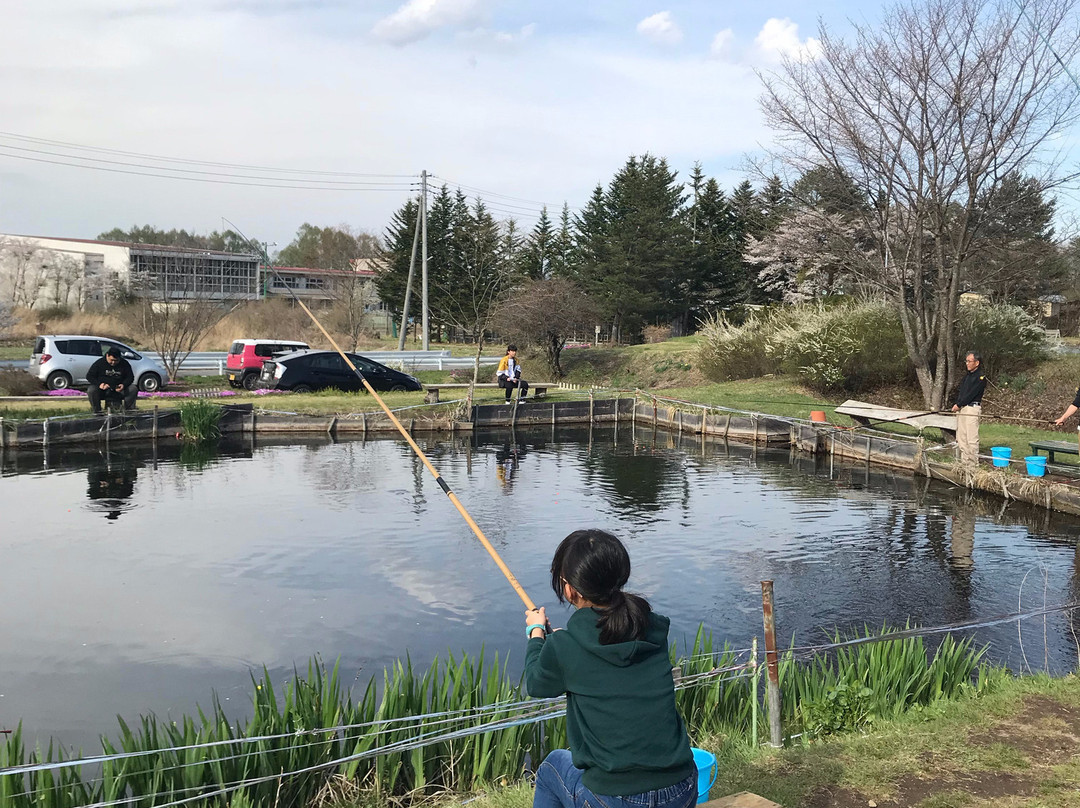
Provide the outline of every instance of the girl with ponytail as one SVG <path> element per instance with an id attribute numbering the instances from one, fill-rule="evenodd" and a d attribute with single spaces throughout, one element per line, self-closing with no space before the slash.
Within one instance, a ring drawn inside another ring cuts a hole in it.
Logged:
<path id="1" fill-rule="evenodd" d="M 630 560 L 624 545 L 612 534 L 596 529 L 571 532 L 557 548 L 551 566 L 551 585 L 559 601 L 576 607 L 565 628 L 551 633 L 544 608 L 526 611 L 527 646 L 524 678 L 530 696 L 541 698 L 567 695 L 567 732 L 570 749 L 552 751 L 537 770 L 533 808 L 691 808 L 697 799 L 696 770 L 683 721 L 676 710 L 668 643 L 669 619 L 654 613 L 645 598 L 622 591 L 630 576 Z"/>

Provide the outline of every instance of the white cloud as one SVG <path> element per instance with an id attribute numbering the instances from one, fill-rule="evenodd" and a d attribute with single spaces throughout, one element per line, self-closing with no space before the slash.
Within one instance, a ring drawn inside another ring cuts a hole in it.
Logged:
<path id="1" fill-rule="evenodd" d="M 646 18 L 637 24 L 638 33 L 659 44 L 670 45 L 678 44 L 683 38 L 683 32 L 673 19 L 670 11 L 663 11 Z"/>
<path id="2" fill-rule="evenodd" d="M 396 45 L 404 45 L 423 38 L 433 31 L 441 27 L 474 24 L 483 17 L 485 0 L 409 0 L 390 15 L 378 21 L 371 31 L 377 37 Z"/>
<path id="3" fill-rule="evenodd" d="M 731 28 L 727 28 L 718 32 L 714 37 L 710 47 L 710 53 L 713 57 L 726 58 L 730 57 L 734 38 L 734 34 Z"/>
<path id="4" fill-rule="evenodd" d="M 485 28 L 477 28 L 460 34 L 458 38 L 462 41 L 474 44 L 481 44 L 488 43 L 500 46 L 516 45 L 532 37 L 536 29 L 536 23 L 530 23 L 521 27 L 517 32 L 509 31 L 493 30 Z"/>
<path id="5" fill-rule="evenodd" d="M 786 56 L 801 61 L 814 58 L 820 51 L 820 41 L 809 36 L 806 40 L 799 40 L 798 25 L 788 18 L 770 18 L 765 23 L 755 39 L 755 45 L 762 56 L 769 61 L 779 61 Z"/>

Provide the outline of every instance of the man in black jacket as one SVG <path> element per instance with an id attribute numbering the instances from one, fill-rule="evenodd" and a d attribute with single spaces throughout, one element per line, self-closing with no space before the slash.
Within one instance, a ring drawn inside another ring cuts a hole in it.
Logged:
<path id="1" fill-rule="evenodd" d="M 92 410 L 94 414 L 102 414 L 101 404 L 104 399 L 123 399 L 125 410 L 134 410 L 138 390 L 134 383 L 134 376 L 130 365 L 115 348 L 110 348 L 105 356 L 95 362 L 86 373 L 89 387 L 87 392 Z"/>
<path id="2" fill-rule="evenodd" d="M 981 413 L 981 401 L 986 385 L 985 375 L 981 367 L 981 357 L 977 352 L 967 352 L 965 359 L 967 372 L 960 384 L 952 411 L 958 413 L 957 434 L 957 441 L 960 452 L 961 463 L 968 466 L 977 466 L 979 446 L 979 417 Z"/>

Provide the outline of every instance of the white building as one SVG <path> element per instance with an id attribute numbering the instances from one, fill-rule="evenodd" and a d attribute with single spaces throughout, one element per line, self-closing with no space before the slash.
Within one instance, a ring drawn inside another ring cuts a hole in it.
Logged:
<path id="1" fill-rule="evenodd" d="M 0 299 L 18 306 L 40 309 L 51 306 L 82 308 L 91 304 L 107 307 L 112 300 L 122 296 L 149 297 L 164 301 L 204 300 L 233 301 L 257 299 L 260 295 L 259 259 L 256 255 L 122 242 L 15 235 L 0 235 Z"/>

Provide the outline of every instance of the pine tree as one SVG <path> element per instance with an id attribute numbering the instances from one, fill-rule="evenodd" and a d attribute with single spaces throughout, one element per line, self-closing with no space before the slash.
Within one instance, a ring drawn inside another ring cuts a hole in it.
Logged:
<path id="1" fill-rule="evenodd" d="M 684 189 L 664 159 L 645 154 L 641 158 L 631 157 L 611 181 L 606 192 L 598 185 L 588 204 L 576 221 L 577 265 L 574 272 L 578 281 L 598 303 L 610 321 L 615 339 L 632 336 L 648 321 L 666 321 L 680 310 L 681 282 L 689 253 L 689 235 L 683 214 Z"/>
<path id="2" fill-rule="evenodd" d="M 545 205 L 542 209 L 540 217 L 525 243 L 521 254 L 520 268 L 525 277 L 534 280 L 541 280 L 551 276 L 557 236 Z"/>
<path id="3" fill-rule="evenodd" d="M 559 221 L 559 228 L 555 237 L 550 265 L 550 276 L 555 277 L 567 277 L 574 258 L 574 239 L 572 225 L 572 221 L 568 204 L 564 202 Z"/>
<path id="4" fill-rule="evenodd" d="M 379 253 L 380 260 L 377 265 L 375 282 L 379 297 L 390 309 L 395 320 L 401 328 L 400 316 L 404 303 L 414 232 L 420 208 L 418 200 L 409 199 L 392 217 L 384 238 L 384 244 Z M 414 312 L 418 311 L 418 276 L 417 276 L 410 307 Z"/>

